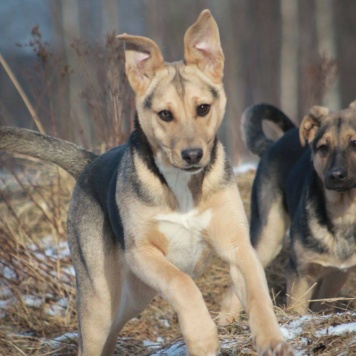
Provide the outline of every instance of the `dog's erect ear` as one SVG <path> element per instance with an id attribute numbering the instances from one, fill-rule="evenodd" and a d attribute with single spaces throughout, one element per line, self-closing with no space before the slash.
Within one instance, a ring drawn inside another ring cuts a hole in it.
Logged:
<path id="1" fill-rule="evenodd" d="M 140 95 L 144 93 L 148 86 L 156 71 L 164 66 L 164 61 L 160 50 L 155 42 L 150 39 L 145 37 L 123 34 L 116 37 L 125 42 L 125 64 L 126 74 L 132 88 L 136 94 Z"/>
<path id="2" fill-rule="evenodd" d="M 354 101 L 350 103 L 349 108 L 353 110 L 356 110 L 356 100 L 354 100 Z"/>
<path id="3" fill-rule="evenodd" d="M 318 129 L 319 129 L 323 117 L 329 114 L 330 110 L 328 108 L 320 106 L 313 106 L 310 110 L 308 115 L 305 116 L 302 121 L 299 130 L 300 141 L 303 147 L 306 143 L 310 143 L 314 138 Z"/>
<path id="4" fill-rule="evenodd" d="M 221 82 L 223 76 L 224 58 L 223 52 L 221 47 L 218 27 L 209 10 L 203 10 L 196 22 L 191 26 L 187 30 L 184 37 L 185 59 L 186 65 L 194 64 L 214 81 L 217 83 Z"/>

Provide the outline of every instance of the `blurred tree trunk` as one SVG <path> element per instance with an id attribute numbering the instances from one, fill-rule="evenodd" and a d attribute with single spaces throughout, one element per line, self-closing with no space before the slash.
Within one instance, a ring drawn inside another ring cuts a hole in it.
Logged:
<path id="1" fill-rule="evenodd" d="M 228 155 L 234 165 L 245 158 L 240 155 L 244 150 L 244 144 L 239 138 L 241 137 L 240 126 L 241 113 L 246 105 L 246 95 L 249 77 L 247 70 L 243 70 L 245 64 L 246 54 L 246 48 L 251 38 L 251 32 L 243 31 L 249 20 L 249 5 L 248 1 L 231 1 L 227 2 L 214 2 L 215 6 L 214 16 L 217 12 L 221 24 L 225 24 L 221 27 L 222 31 L 221 36 L 225 58 L 225 76 L 224 80 L 227 97 L 227 103 L 226 114 L 220 132 L 220 136 L 226 147 Z"/>
<path id="2" fill-rule="evenodd" d="M 74 130 L 73 126 L 74 122 L 79 122 L 80 127 L 85 131 L 86 125 L 86 113 L 80 99 L 81 87 L 80 80 L 78 75 L 75 70 L 73 74 L 66 74 L 65 82 L 58 86 L 58 97 L 60 98 L 55 107 L 56 112 L 57 128 L 61 137 L 78 142 L 82 143 L 78 137 L 73 137 Z M 55 2 L 51 2 L 52 18 L 55 19 L 54 23 L 56 27 L 56 41 L 60 52 L 64 54 L 64 61 L 68 66 L 70 71 L 76 68 L 76 56 L 73 50 L 70 46 L 70 41 L 80 37 L 79 19 L 79 11 L 77 2 L 61 1 Z"/>
<path id="3" fill-rule="evenodd" d="M 320 87 L 319 82 L 318 67 L 320 60 L 317 45 L 316 21 L 315 6 L 315 1 L 305 0 L 299 0 L 299 12 L 298 16 L 299 24 L 298 55 L 298 77 L 297 79 L 299 84 L 298 93 L 296 100 L 298 107 L 297 114 L 294 118 L 297 122 L 301 120 L 309 109 L 311 105 L 320 104 L 316 102 L 316 93 Z"/>
<path id="4" fill-rule="evenodd" d="M 347 107 L 356 97 L 355 63 L 356 53 L 356 41 L 355 37 L 356 31 L 356 2 L 353 0 L 347 0 L 339 1 L 333 0 L 333 9 L 335 25 L 337 56 L 339 64 L 339 75 L 340 95 L 341 101 L 340 106 L 343 108 Z"/>
<path id="5" fill-rule="evenodd" d="M 134 35 L 149 36 L 146 32 L 146 15 L 147 3 L 140 0 L 118 0 L 118 11 L 119 33 L 123 32 Z"/>
<path id="6" fill-rule="evenodd" d="M 113 33 L 119 34 L 119 5 L 117 1 L 107 0 L 102 0 L 102 34 L 104 35 L 115 32 Z"/>
<path id="7" fill-rule="evenodd" d="M 316 0 L 316 23 L 318 42 L 318 48 L 320 55 L 325 56 L 325 60 L 334 61 L 337 57 L 335 38 L 335 28 L 334 24 L 332 0 Z M 333 72 L 333 68 L 329 68 L 329 72 L 324 73 L 325 77 L 325 91 L 322 104 L 334 110 L 340 110 L 339 79 Z"/>
<path id="8" fill-rule="evenodd" d="M 58 132 L 49 132 L 49 134 L 58 135 L 61 137 L 68 139 L 70 138 L 70 133 L 72 130 L 70 116 L 70 79 L 68 77 L 64 78 L 59 89 L 56 93 L 52 93 L 53 98 L 55 101 L 55 111 L 56 109 L 55 118 L 56 124 L 53 129 Z M 58 53 L 65 53 L 66 51 L 65 28 L 63 27 L 62 14 L 62 5 L 58 2 L 51 2 L 51 14 L 52 12 L 53 25 L 55 29 L 54 33 L 56 37 L 55 40 L 55 47 Z M 68 60 L 64 57 L 64 61 Z"/>
<path id="9" fill-rule="evenodd" d="M 281 7 L 282 27 L 281 54 L 281 70 L 280 68 L 281 76 L 281 108 L 293 119 L 297 117 L 298 113 L 298 34 L 299 30 L 298 21 L 298 1 L 292 0 L 282 0 L 280 3 Z"/>

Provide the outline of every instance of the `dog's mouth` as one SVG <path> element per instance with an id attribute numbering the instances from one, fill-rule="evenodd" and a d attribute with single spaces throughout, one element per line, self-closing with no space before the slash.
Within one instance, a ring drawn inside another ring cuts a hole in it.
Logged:
<path id="1" fill-rule="evenodd" d="M 338 187 L 326 187 L 326 189 L 335 191 L 340 192 L 345 192 L 353 188 Z"/>
<path id="2" fill-rule="evenodd" d="M 191 173 L 197 173 L 203 169 L 203 167 L 201 166 L 193 166 L 186 168 L 181 168 L 185 171 Z"/>
<path id="3" fill-rule="evenodd" d="M 356 188 L 356 184 L 354 182 L 353 185 L 350 181 L 350 183 L 338 184 L 330 184 L 330 183 L 326 181 L 325 184 L 325 188 L 328 190 L 340 192 L 346 192 L 348 191 Z"/>
<path id="4" fill-rule="evenodd" d="M 333 167 L 326 172 L 324 179 L 324 184 L 326 189 L 335 191 L 340 192 L 345 192 L 356 187 L 356 180 L 352 174 L 348 174 L 346 169 L 342 167 Z"/>

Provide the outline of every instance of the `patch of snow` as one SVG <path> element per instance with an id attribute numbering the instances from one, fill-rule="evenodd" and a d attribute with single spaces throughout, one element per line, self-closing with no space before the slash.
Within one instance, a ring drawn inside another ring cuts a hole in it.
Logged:
<path id="1" fill-rule="evenodd" d="M 75 276 L 75 271 L 73 266 L 72 265 L 67 267 L 62 268 L 62 272 L 63 271 L 68 274 L 74 276 Z"/>
<path id="2" fill-rule="evenodd" d="M 221 343 L 221 348 L 222 350 L 226 349 L 230 349 L 237 346 L 238 344 L 237 340 L 236 339 L 235 337 L 234 339 L 230 340 L 223 340 Z"/>
<path id="3" fill-rule="evenodd" d="M 294 346 L 296 356 L 308 356 L 309 354 L 306 348 L 311 340 L 305 337 L 301 337 L 304 325 L 312 320 L 316 322 L 320 322 L 331 316 L 329 315 L 323 315 L 319 316 L 311 315 L 306 315 L 289 322 L 280 327 L 283 337 L 289 342 L 293 341 L 298 341 Z M 332 326 L 315 332 L 315 337 L 319 337 L 325 335 L 332 335 L 339 336 L 348 333 L 355 333 L 356 337 L 356 321 L 335 326 Z M 180 341 L 167 348 L 155 351 L 151 356 L 159 356 L 163 355 L 176 356 L 186 355 L 187 351 L 184 342 Z M 221 350 L 228 352 L 234 351 L 234 348 L 238 347 L 242 344 L 238 341 L 239 336 L 237 335 L 231 340 L 221 340 Z M 241 350 L 240 348 L 239 353 L 248 353 L 252 350 Z M 356 313 L 352 312 L 348 312 L 352 317 L 356 316 Z"/>
<path id="4" fill-rule="evenodd" d="M 2 272 L 4 277 L 9 280 L 16 280 L 16 273 L 11 269 L 7 266 L 4 267 Z"/>
<path id="5" fill-rule="evenodd" d="M 70 254 L 69 248 L 67 242 L 65 241 L 60 241 L 59 244 L 55 244 L 53 247 L 53 245 L 45 249 L 45 254 L 47 257 L 58 258 L 64 258 L 69 256 Z"/>
<path id="6" fill-rule="evenodd" d="M 26 306 L 34 308 L 39 308 L 42 306 L 43 302 L 42 298 L 37 297 L 32 295 L 23 295 L 22 297 L 22 301 L 24 302 Z"/>
<path id="7" fill-rule="evenodd" d="M 65 297 L 61 298 L 57 301 L 58 305 L 64 308 L 67 308 L 68 306 L 68 298 L 63 298 Z"/>
<path id="8" fill-rule="evenodd" d="M 46 313 L 51 316 L 61 316 L 61 317 L 65 316 L 66 310 L 68 306 L 68 299 L 66 298 L 59 298 L 55 303 L 47 304 L 45 310 Z"/>
<path id="9" fill-rule="evenodd" d="M 0 300 L 0 309 L 7 309 L 10 305 L 14 303 L 15 299 L 13 298 L 9 298 L 11 299 L 4 300 Z"/>
<path id="10" fill-rule="evenodd" d="M 184 342 L 180 341 L 165 349 L 164 350 L 160 350 L 150 355 L 153 356 L 160 356 L 164 355 L 175 356 L 183 356 L 187 355 L 187 350 L 185 345 Z"/>
<path id="11" fill-rule="evenodd" d="M 59 316 L 63 317 L 65 314 L 65 309 L 59 305 L 55 304 L 49 304 L 51 305 L 46 305 L 45 310 L 46 314 L 50 316 Z"/>
<path id="12" fill-rule="evenodd" d="M 170 328 L 171 326 L 168 320 L 167 319 L 163 319 L 159 321 L 161 322 L 160 323 L 166 327 L 166 328 Z"/>
<path id="13" fill-rule="evenodd" d="M 302 332 L 302 328 L 305 322 L 309 321 L 312 317 L 310 315 L 307 315 L 303 316 L 298 319 L 292 321 L 288 324 L 282 325 L 284 326 L 280 326 L 280 329 L 284 338 L 287 340 L 285 341 L 291 340 L 299 336 Z"/>
<path id="14" fill-rule="evenodd" d="M 162 343 L 158 342 L 153 342 L 149 340 L 144 340 L 143 343 L 144 346 L 148 348 L 153 350 L 158 348 L 162 346 Z M 163 339 L 162 340 L 163 342 Z"/>
<path id="15" fill-rule="evenodd" d="M 12 296 L 13 294 L 11 290 L 11 289 L 6 286 L 2 286 L 1 288 L 0 286 L 0 298 L 6 298 Z"/>
<path id="16" fill-rule="evenodd" d="M 234 174 L 236 175 L 243 174 L 251 170 L 256 170 L 257 164 L 255 163 L 244 163 L 238 166 L 235 166 L 233 169 Z"/>
<path id="17" fill-rule="evenodd" d="M 68 332 L 68 333 L 61 335 L 51 340 L 46 340 L 45 343 L 49 345 L 52 349 L 58 348 L 59 344 L 64 343 L 70 341 L 76 341 L 78 338 L 78 333 L 76 332 Z"/>
<path id="18" fill-rule="evenodd" d="M 356 322 L 352 322 L 352 323 L 343 324 L 335 326 L 330 326 L 321 330 L 316 331 L 315 334 L 316 337 L 320 337 L 324 335 L 342 335 L 346 333 L 356 333 Z"/>

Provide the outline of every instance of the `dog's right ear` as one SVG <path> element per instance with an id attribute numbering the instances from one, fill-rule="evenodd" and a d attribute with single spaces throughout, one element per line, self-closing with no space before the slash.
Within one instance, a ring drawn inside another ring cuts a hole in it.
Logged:
<path id="1" fill-rule="evenodd" d="M 315 137 L 316 133 L 320 127 L 321 123 L 323 117 L 329 114 L 330 110 L 328 108 L 320 106 L 313 106 L 310 110 L 308 115 L 304 117 L 300 125 L 299 132 L 300 141 L 303 147 L 306 143 L 310 143 Z"/>
<path id="2" fill-rule="evenodd" d="M 164 66 L 164 62 L 163 57 L 156 43 L 150 39 L 145 37 L 128 35 L 129 34 L 123 34 L 116 37 L 125 42 L 125 68 L 127 77 L 132 88 L 137 95 L 142 95 L 147 88 L 156 71 Z"/>
<path id="3" fill-rule="evenodd" d="M 350 103 L 349 108 L 353 110 L 356 110 L 356 100 L 354 100 L 354 101 Z"/>
<path id="4" fill-rule="evenodd" d="M 217 24 L 209 10 L 203 10 L 195 23 L 189 27 L 184 36 L 184 55 L 185 61 L 188 65 L 192 64 L 197 66 L 202 71 L 210 77 L 214 82 L 219 83 L 221 82 L 223 76 L 224 60 L 224 56 L 220 42 L 219 30 Z"/>

